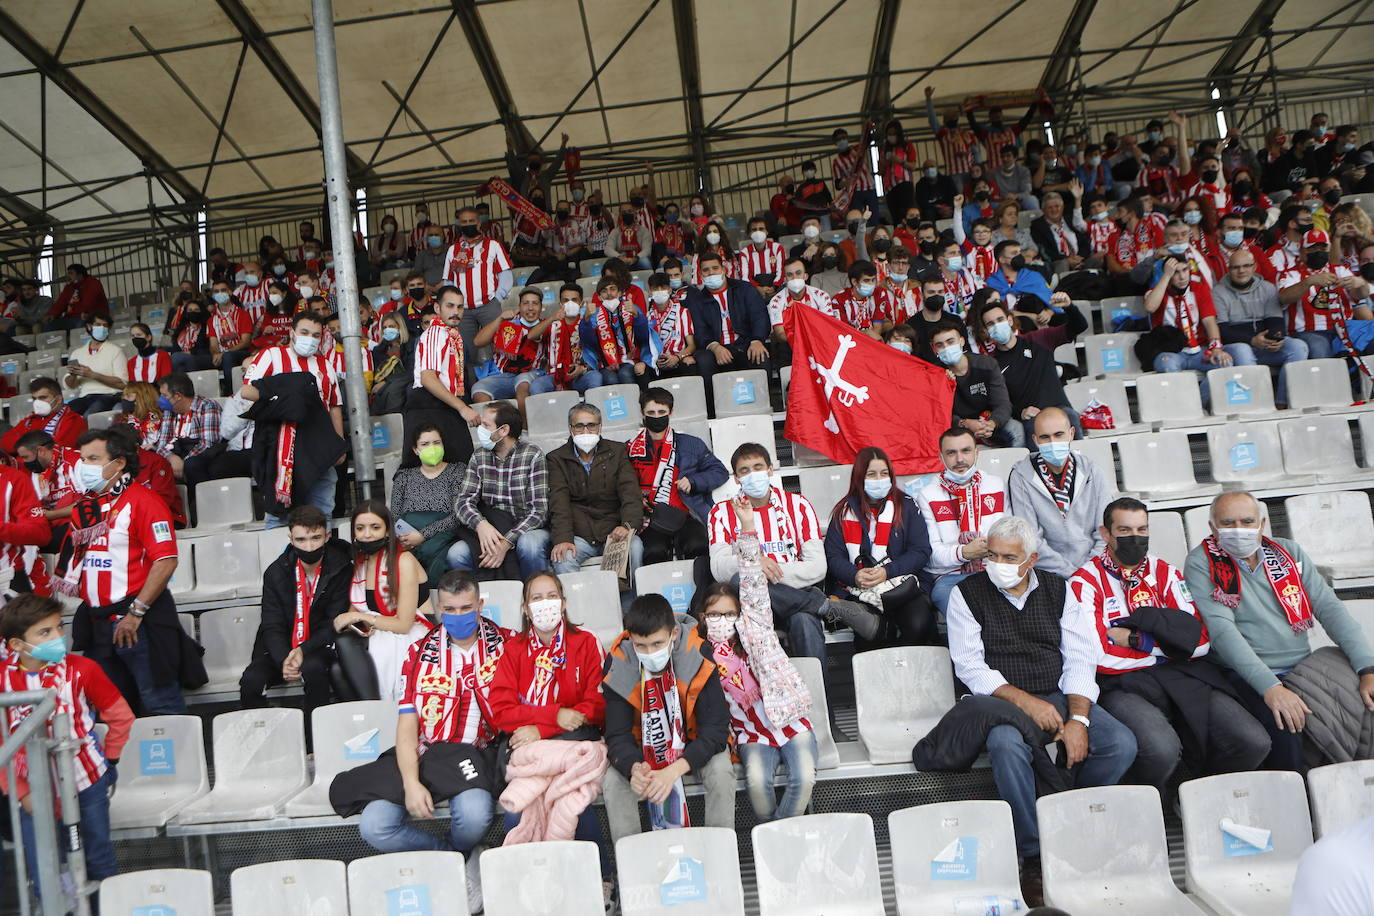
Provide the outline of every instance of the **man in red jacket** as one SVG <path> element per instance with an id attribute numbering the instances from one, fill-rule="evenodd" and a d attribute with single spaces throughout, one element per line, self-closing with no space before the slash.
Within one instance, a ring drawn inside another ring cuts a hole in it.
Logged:
<path id="1" fill-rule="evenodd" d="M 51 526 L 42 509 L 30 474 L 5 464 L 0 464 L 0 580 L 8 579 L 8 589 L 17 592 L 33 592 L 49 594 L 48 576 L 44 562 L 39 556 L 39 550 L 51 541 Z"/>
<path id="2" fill-rule="evenodd" d="M 59 385 L 55 378 L 40 375 L 29 382 L 29 390 L 32 401 L 31 413 L 20 420 L 0 438 L 0 450 L 11 455 L 15 455 L 18 442 L 27 433 L 34 430 L 42 430 L 48 433 L 58 445 L 69 448 L 74 446 L 77 438 L 86 430 L 87 425 L 83 417 L 64 403 Z"/>
<path id="3" fill-rule="evenodd" d="M 108 312 L 109 303 L 101 282 L 89 274 L 83 264 L 73 263 L 67 269 L 68 282 L 54 303 L 49 322 L 45 326 L 45 330 L 69 330 L 82 327 L 85 323 L 86 315 L 92 312 Z"/>

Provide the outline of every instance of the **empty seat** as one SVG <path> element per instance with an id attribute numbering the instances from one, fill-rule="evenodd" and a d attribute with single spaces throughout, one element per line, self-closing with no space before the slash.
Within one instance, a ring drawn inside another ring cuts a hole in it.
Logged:
<path id="1" fill-rule="evenodd" d="M 1122 785 L 1065 791 L 1040 797 L 1037 806 L 1046 904 L 1073 912 L 1088 913 L 1112 912 L 1154 916 L 1204 913 L 1175 886 L 1169 868 L 1169 855 L 1158 791 L 1152 787 Z"/>
<path id="2" fill-rule="evenodd" d="M 1362 466 L 1367 469 L 1374 469 L 1374 413 L 1367 412 L 1360 415 L 1358 422 L 1362 446 L 1363 460 Z M 1374 368 L 1374 358 L 1370 362 L 1371 368 Z"/>
<path id="3" fill-rule="evenodd" d="M 274 528 L 265 528 L 257 531 L 259 561 L 260 567 L 265 571 L 268 566 L 279 557 L 290 544 L 290 529 L 284 525 Z"/>
<path id="4" fill-rule="evenodd" d="M 1374 576 L 1374 552 L 1369 548 L 1374 542 L 1374 519 L 1371 515 L 1370 500 L 1368 493 L 1352 491 L 1339 491 L 1290 497 L 1284 501 L 1292 536 L 1316 563 L 1323 574 L 1332 579 L 1347 579 Z"/>
<path id="5" fill-rule="evenodd" d="M 1029 449 L 1018 447 L 1006 448 L 980 448 L 978 452 L 976 466 L 979 471 L 999 477 L 1006 482 L 1014 465 L 1029 455 Z"/>
<path id="6" fill-rule="evenodd" d="M 646 916 L 668 912 L 682 916 L 744 916 L 745 910 L 735 830 L 724 828 L 691 827 L 675 830 L 651 831 L 621 838 L 615 847 L 621 912 L 625 916 Z"/>
<path id="7" fill-rule="evenodd" d="M 371 416 L 371 438 L 374 459 L 380 460 L 383 456 L 405 452 L 408 444 L 404 442 L 403 417 L 399 412 Z"/>
<path id="8" fill-rule="evenodd" d="M 813 506 L 822 525 L 827 525 L 832 511 L 837 502 L 848 493 L 852 467 L 844 465 L 829 465 L 831 466 L 802 468 L 796 473 L 801 493 Z"/>
<path id="9" fill-rule="evenodd" d="M 638 400 L 640 392 L 638 386 L 632 385 L 605 385 L 590 389 L 586 393 L 586 401 L 601 410 L 603 430 L 622 430 L 635 429 L 641 425 L 641 417 Z"/>
<path id="10" fill-rule="evenodd" d="M 1150 553 L 1164 560 L 1177 568 L 1182 573 L 1189 547 L 1185 533 L 1183 516 L 1176 512 L 1164 511 L 1149 512 L 1150 540 Z"/>
<path id="11" fill-rule="evenodd" d="M 694 561 L 689 559 L 658 563 L 639 567 L 635 574 L 635 590 L 637 595 L 660 594 L 668 600 L 674 612 L 680 614 L 689 613 L 695 590 L 693 574 Z"/>
<path id="12" fill-rule="evenodd" d="M 1021 897 L 1018 862 L 1010 806 L 1002 800 L 970 800 L 921 805 L 891 812 L 888 817 L 893 879 L 898 913 L 904 916 L 958 912 L 954 903 L 962 898 L 1003 897 L 1018 901 Z"/>
<path id="13" fill-rule="evenodd" d="M 1310 478 L 1297 478 L 1285 471 L 1277 424 L 1269 422 L 1257 423 L 1230 422 L 1206 431 L 1212 476 L 1215 480 L 1231 489 L 1243 488 L 1251 489 L 1281 482 L 1286 486 L 1296 486 L 1311 482 Z"/>
<path id="14" fill-rule="evenodd" d="M 1220 491 L 1220 486 L 1215 484 L 1197 484 L 1187 436 L 1180 431 L 1162 431 L 1153 434 L 1123 437 L 1116 442 L 1121 468 L 1121 482 L 1124 490 L 1139 494 L 1145 498 L 1168 498 L 1210 496 Z"/>
<path id="15" fill-rule="evenodd" d="M 541 916 L 545 914 L 564 916 L 603 916 L 604 911 L 598 851 L 595 843 L 584 841 L 551 841 L 493 848 L 483 851 L 480 861 L 485 916 Z"/>
<path id="16" fill-rule="evenodd" d="M 261 564 L 258 551 L 258 531 L 231 531 L 217 536 L 194 538 L 196 575 L 196 590 L 187 600 L 214 600 L 231 597 L 252 597 L 261 595 Z"/>
<path id="17" fill-rule="evenodd" d="M 854 654 L 852 661 L 859 733 L 872 763 L 910 762 L 913 747 L 954 704 L 953 674 L 948 650 L 942 647 L 922 647 L 902 646 Z"/>
<path id="18" fill-rule="evenodd" d="M 101 911 L 109 916 L 215 916 L 213 880 L 210 871 L 168 868 L 129 872 L 110 877 L 99 882 L 99 902 Z"/>
<path id="19" fill-rule="evenodd" d="M 1221 367 L 1207 372 L 1206 379 L 1210 394 L 1210 408 L 1213 416 L 1271 416 L 1275 410 L 1274 395 L 1269 367 L 1262 365 Z"/>
<path id="20" fill-rule="evenodd" d="M 221 390 L 220 385 L 221 373 L 219 369 L 210 369 L 194 371 L 187 373 L 192 382 L 196 395 L 212 399 L 220 396 Z"/>
<path id="21" fill-rule="evenodd" d="M 582 395 L 574 390 L 569 390 L 529 396 L 525 404 L 529 432 L 533 435 L 556 435 L 566 438 L 568 429 L 568 412 L 572 406 L 582 401 Z"/>
<path id="22" fill-rule="evenodd" d="M 674 428 L 680 428 L 683 421 L 704 420 L 709 415 L 705 392 L 704 381 L 700 375 L 691 375 L 659 380 L 652 386 L 668 390 L 674 396 L 673 417 Z"/>
<path id="23" fill-rule="evenodd" d="M 1220 775 L 1183 782 L 1179 789 L 1184 836 L 1187 888 L 1218 914 L 1225 916 L 1288 916 L 1290 892 L 1299 856 L 1312 842 L 1312 829 L 1302 776 L 1292 771 L 1255 771 Z"/>
<path id="24" fill-rule="evenodd" d="M 134 720 L 120 766 L 118 790 L 110 801 L 110 824 L 113 829 L 162 827 L 185 806 L 208 793 L 210 789 L 203 738 L 203 722 L 198 716 L 143 716 Z"/>
<path id="25" fill-rule="evenodd" d="M 1103 439 L 1077 439 L 1072 444 L 1071 449 L 1086 457 L 1106 473 L 1114 489 L 1116 484 L 1116 462 L 1111 440 Z"/>
<path id="26" fill-rule="evenodd" d="M 260 620 L 260 611 L 255 608 L 230 608 L 205 612 L 199 615 L 200 641 L 205 650 L 204 661 L 209 681 L 205 686 L 188 694 L 223 692 L 227 690 L 237 690 L 240 676 L 249 663 Z"/>
<path id="27" fill-rule="evenodd" d="M 613 639 L 623 632 L 619 589 L 616 575 L 612 572 L 596 569 L 558 575 L 565 590 L 568 617 L 575 624 L 594 633 L 604 647 L 608 647 Z"/>
<path id="28" fill-rule="evenodd" d="M 1141 374 L 1142 369 L 1133 349 L 1135 343 L 1141 335 L 1133 332 L 1119 332 L 1095 335 L 1087 335 L 1084 340 L 1087 371 L 1090 375 L 1105 376 L 1117 375 L 1130 377 Z"/>
<path id="29" fill-rule="evenodd" d="M 1307 772 L 1307 788 L 1309 793 L 1313 826 L 1318 838 L 1334 832 L 1363 819 L 1374 816 L 1374 760 L 1355 760 L 1313 768 Z"/>
<path id="30" fill-rule="evenodd" d="M 187 806 L 175 819 L 180 824 L 213 823 L 266 819 L 281 815 L 284 804 L 306 787 L 307 780 L 302 711 L 294 708 L 264 708 L 225 713 L 215 717 L 213 724 L 213 743 L 215 782 L 210 793 Z M 265 912 L 290 912 L 268 908 Z"/>
<path id="31" fill-rule="evenodd" d="M 312 742 L 314 757 L 314 779 L 309 787 L 286 804 L 285 812 L 288 817 L 303 817 L 333 814 L 328 795 L 330 784 L 339 773 L 373 761 L 395 743 L 397 713 L 395 704 L 379 700 L 368 700 L 326 705 L 316 708 L 312 714 Z"/>
<path id="32" fill-rule="evenodd" d="M 196 526 L 185 533 L 188 538 L 253 522 L 252 479 L 247 477 L 232 477 L 201 482 L 194 487 L 193 494 Z"/>
<path id="33" fill-rule="evenodd" d="M 1137 405 L 1141 422 L 1166 427 L 1187 427 L 1216 424 L 1222 422 L 1222 418 L 1209 416 L 1204 409 L 1196 374 L 1191 372 L 1145 374 L 1136 380 Z"/>
<path id="34" fill-rule="evenodd" d="M 762 369 L 752 369 L 737 371 L 718 371 L 713 380 L 715 416 L 719 418 L 734 416 L 757 414 L 771 415 L 772 409 L 769 396 L 767 371 Z"/>
<path id="35" fill-rule="evenodd" d="M 753 827 L 752 836 L 760 916 L 792 916 L 799 913 L 885 914 L 872 820 L 868 814 L 832 813 L 792 817 Z"/>
<path id="36" fill-rule="evenodd" d="M 1084 429 L 1085 436 L 1115 435 L 1121 432 L 1136 430 L 1139 426 L 1132 418 L 1124 383 L 1119 378 L 1087 379 L 1065 385 L 1065 393 L 1074 409 L 1082 413 L 1093 402 L 1104 404 L 1110 410 L 1113 421 L 1113 428 L 1109 430 Z"/>
<path id="37" fill-rule="evenodd" d="M 433 913 L 469 914 L 464 855 L 453 851 L 423 850 L 370 856 L 353 860 L 347 867 L 349 909 L 354 914 L 386 914 L 390 916 L 424 916 Z"/>
<path id="38" fill-rule="evenodd" d="M 817 452 L 797 443 L 792 443 L 792 459 L 794 464 L 799 467 L 809 467 L 830 466 L 836 464 L 836 458 Z M 728 457 L 721 460 L 728 461 Z"/>
<path id="39" fill-rule="evenodd" d="M 816 769 L 821 770 L 837 767 L 840 761 L 839 754 L 832 732 L 828 707 L 828 698 L 820 661 L 814 657 L 799 656 L 789 659 L 803 679 L 811 696 L 812 706 L 809 718 L 817 745 Z"/>
<path id="40" fill-rule="evenodd" d="M 523 628 L 524 618 L 522 610 L 523 594 L 523 583 L 515 580 L 490 580 L 479 583 L 483 615 L 505 628 L 517 630 Z"/>
<path id="41" fill-rule="evenodd" d="M 778 466 L 776 441 L 771 417 L 763 415 L 751 415 L 715 419 L 710 422 L 713 451 L 732 473 L 731 457 L 738 446 L 748 442 L 758 443 L 768 450 L 774 467 Z M 833 460 L 826 458 L 824 464 L 833 464 Z"/>
<path id="42" fill-rule="evenodd" d="M 258 864 L 235 869 L 231 876 L 232 916 L 265 916 L 269 914 L 343 914 L 348 912 L 346 869 L 341 861 L 320 859 L 297 859 Z"/>
<path id="43" fill-rule="evenodd" d="M 1355 462 L 1354 448 L 1348 420 L 1342 416 L 1305 415 L 1280 421 L 1278 427 L 1285 470 L 1291 474 L 1312 476 L 1320 483 L 1367 481 L 1374 476 L 1374 471 L 1359 468 Z"/>
<path id="44" fill-rule="evenodd" d="M 1282 369 L 1290 409 L 1297 410 L 1351 411 L 1352 393 L 1349 370 L 1345 360 L 1340 358 L 1302 360 L 1285 364 Z"/>
<path id="45" fill-rule="evenodd" d="M 194 550 L 191 541 L 180 537 L 177 542 L 178 554 L 178 564 L 168 585 L 175 600 L 179 602 L 188 602 L 195 589 L 194 558 Z"/>
<path id="46" fill-rule="evenodd" d="M 90 429 L 109 429 L 118 411 L 112 410 L 93 413 L 86 416 L 87 427 Z"/>

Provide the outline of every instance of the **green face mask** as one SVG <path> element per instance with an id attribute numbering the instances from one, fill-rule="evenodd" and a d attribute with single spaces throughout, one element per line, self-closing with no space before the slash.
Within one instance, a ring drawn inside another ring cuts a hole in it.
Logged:
<path id="1" fill-rule="evenodd" d="M 436 466 L 444 460 L 444 446 L 440 444 L 423 447 L 418 450 L 417 454 L 422 463 L 427 466 Z"/>

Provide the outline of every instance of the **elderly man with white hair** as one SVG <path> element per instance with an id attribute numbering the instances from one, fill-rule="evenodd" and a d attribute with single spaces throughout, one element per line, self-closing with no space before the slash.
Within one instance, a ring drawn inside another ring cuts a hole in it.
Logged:
<path id="1" fill-rule="evenodd" d="M 1036 568 L 1038 542 L 1032 524 L 1015 516 L 1002 516 L 988 528 L 985 570 L 963 579 L 951 593 L 947 611 L 949 646 L 956 674 L 974 696 L 993 696 L 1011 703 L 1043 730 L 1045 743 L 1061 742 L 1076 787 L 1115 785 L 1133 762 L 1138 747 L 1130 729 L 1095 704 L 1099 692 L 1095 677 L 1099 650 L 1094 621 L 1060 576 Z M 1000 796 L 1011 806 L 1019 856 L 1023 859 L 1023 881 L 1030 885 L 1038 868 L 1039 847 L 1036 814 L 1036 780 L 1032 768 L 1032 750 L 1016 727 L 999 724 L 988 733 L 986 746 Z"/>
<path id="2" fill-rule="evenodd" d="M 1271 738 L 1271 752 L 1264 765 L 1269 769 L 1305 770 L 1310 760 L 1334 761 L 1374 757 L 1374 655 L 1369 638 L 1322 577 L 1315 563 L 1295 541 L 1267 536 L 1258 500 L 1245 491 L 1220 494 L 1211 504 L 1210 536 L 1187 555 L 1185 578 L 1211 637 L 1211 658 L 1227 667 L 1242 703 L 1263 723 Z M 1315 620 L 1338 648 L 1313 652 L 1308 636 Z"/>

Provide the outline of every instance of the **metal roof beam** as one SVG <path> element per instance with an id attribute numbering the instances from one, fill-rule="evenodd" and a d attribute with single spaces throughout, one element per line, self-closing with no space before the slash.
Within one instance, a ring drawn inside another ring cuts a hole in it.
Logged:
<path id="1" fill-rule="evenodd" d="M 1040 81 L 1040 85 L 1053 97 L 1066 91 L 1069 87 L 1075 59 L 1078 55 L 1083 33 L 1096 6 L 1097 0 L 1076 0 Z"/>
<path id="2" fill-rule="evenodd" d="M 29 203 L 21 197 L 12 193 L 4 188 L 0 188 L 0 207 L 22 220 L 29 225 L 35 228 L 54 224 L 54 220 L 48 213 Z"/>
<path id="3" fill-rule="evenodd" d="M 891 107 L 890 88 L 890 53 L 895 35 L 901 0 L 882 0 L 876 21 L 873 46 L 863 98 L 862 110 L 866 116 L 873 118 Z"/>
<path id="4" fill-rule="evenodd" d="M 152 171 L 162 174 L 170 187 L 185 200 L 192 201 L 200 199 L 199 190 L 188 181 L 139 134 L 111 109 L 24 29 L 6 12 L 0 7 L 0 35 L 7 41 L 42 74 L 59 86 L 74 102 L 98 122 Z"/>
<path id="5" fill-rule="evenodd" d="M 1275 17 L 1284 4 L 1285 0 L 1260 0 L 1251 15 L 1209 72 L 1209 80 L 1229 85 L 1231 77 L 1236 68 L 1255 41 L 1272 27 Z"/>
<path id="6" fill-rule="evenodd" d="M 708 192 L 713 184 L 707 162 L 706 124 L 701 101 L 701 86 L 695 6 L 694 0 L 672 0 L 674 27 L 688 131 L 699 182 Z"/>
<path id="7" fill-rule="evenodd" d="M 452 0 L 452 7 L 467 39 L 473 56 L 501 120 L 518 155 L 525 156 L 536 147 L 536 141 L 521 119 L 502 69 L 496 56 L 474 0 Z"/>

